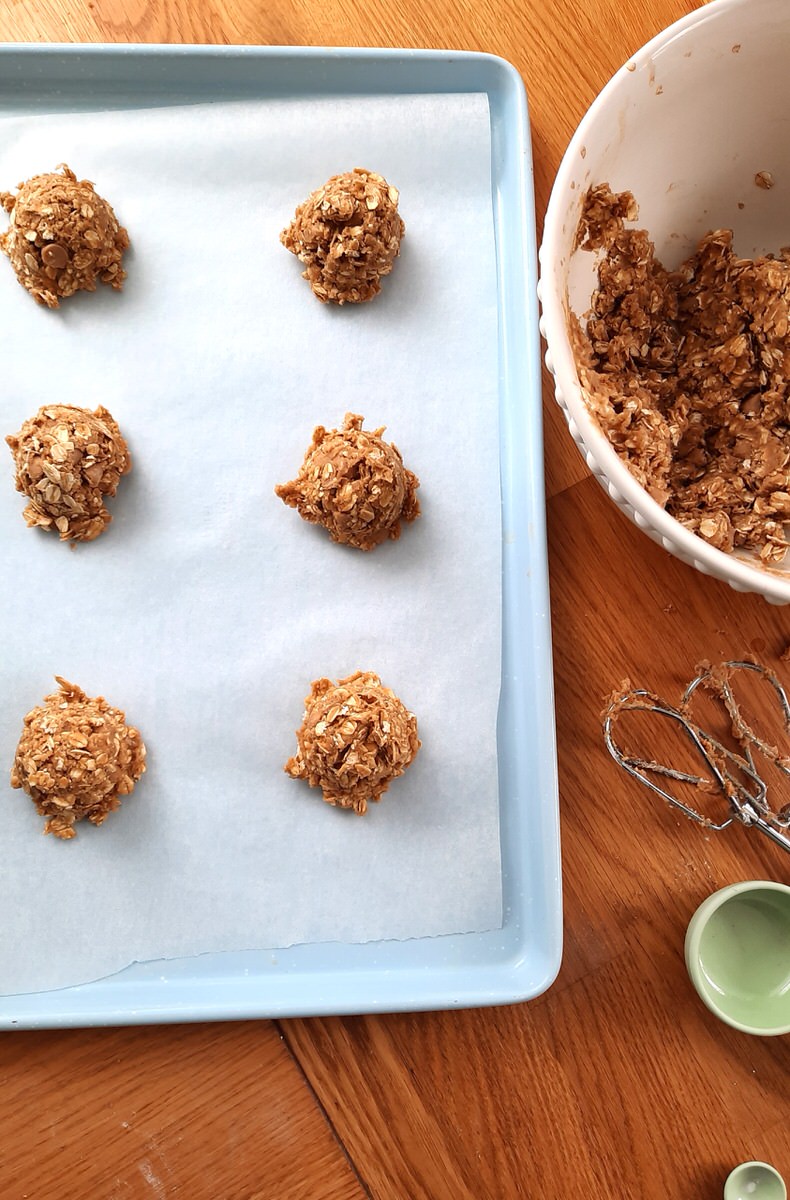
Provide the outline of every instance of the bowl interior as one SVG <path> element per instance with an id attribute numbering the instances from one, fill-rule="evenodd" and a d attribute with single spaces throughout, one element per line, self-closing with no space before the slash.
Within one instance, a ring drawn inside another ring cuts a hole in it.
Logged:
<path id="1" fill-rule="evenodd" d="M 642 52 L 612 81 L 584 122 L 575 158 L 567 163 L 567 216 L 559 260 L 565 271 L 573 259 L 571 305 L 578 315 L 585 311 L 592 292 L 594 255 L 572 251 L 583 195 L 590 185 L 607 181 L 615 191 L 632 190 L 639 206 L 638 225 L 648 230 L 665 265 L 675 267 L 695 249 L 700 238 L 711 228 L 733 228 L 737 252 L 745 256 L 778 251 L 790 241 L 790 8 L 784 0 L 743 0 L 712 5 L 651 53 Z M 768 188 L 756 185 L 755 176 L 766 171 L 773 182 Z"/>
<path id="2" fill-rule="evenodd" d="M 699 976 L 696 982 L 706 1002 L 737 1025 L 766 1031 L 790 1028 L 790 891 L 762 887 L 735 893 L 714 909 L 702 928 L 697 949 Z"/>
<path id="3" fill-rule="evenodd" d="M 568 325 L 568 310 L 582 318 L 587 311 L 595 284 L 597 255 L 573 247 L 584 195 L 591 185 L 607 182 L 614 191 L 631 190 L 640 208 L 636 225 L 648 231 L 665 266 L 674 268 L 695 250 L 700 238 L 711 229 L 732 228 L 736 252 L 744 256 L 778 252 L 790 242 L 790 10 L 786 0 L 715 0 L 650 42 L 608 83 L 581 123 L 560 166 L 547 215 L 541 258 L 544 324 L 559 389 L 589 448 L 598 456 L 602 437 L 581 400 Z M 620 486 L 616 455 L 604 453 L 606 473 Z M 790 562 L 773 569 L 781 580 L 790 573 Z M 771 185 L 762 188 L 754 180 L 759 175 Z M 654 524 L 658 515 L 643 506 Z"/>

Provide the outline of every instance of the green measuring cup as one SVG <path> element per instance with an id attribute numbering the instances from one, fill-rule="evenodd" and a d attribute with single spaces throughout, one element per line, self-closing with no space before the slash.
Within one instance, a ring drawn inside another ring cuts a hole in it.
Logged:
<path id="1" fill-rule="evenodd" d="M 694 987 L 707 1007 L 724 1022 L 744 1032 L 765 1036 L 790 1033 L 790 886 L 768 881 L 747 881 L 726 887 L 714 893 L 695 912 L 688 927 L 685 942 L 686 965 Z"/>
<path id="2" fill-rule="evenodd" d="M 787 1191 L 781 1175 L 769 1164 L 758 1161 L 751 1161 L 740 1164 L 728 1176 L 724 1186 L 723 1200 L 787 1200 Z"/>

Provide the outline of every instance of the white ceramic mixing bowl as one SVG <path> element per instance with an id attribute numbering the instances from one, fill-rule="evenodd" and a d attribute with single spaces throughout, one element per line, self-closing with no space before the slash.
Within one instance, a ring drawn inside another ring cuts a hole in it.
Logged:
<path id="1" fill-rule="evenodd" d="M 582 396 L 568 330 L 568 308 L 580 317 L 587 311 L 594 285 L 596 255 L 572 249 L 583 197 L 589 186 L 607 181 L 614 191 L 631 190 L 639 206 L 638 227 L 648 230 L 661 261 L 671 269 L 693 252 L 704 233 L 715 228 L 733 228 L 735 252 L 746 257 L 776 251 L 790 243 L 790 0 L 714 0 L 648 42 L 608 83 L 584 117 L 563 158 L 549 202 L 540 254 L 541 329 L 547 344 L 547 363 L 555 378 L 555 395 L 587 464 L 613 499 L 639 527 L 671 553 L 703 572 L 727 581 L 735 590 L 761 593 L 770 603 L 790 603 L 790 561 L 767 570 L 748 552 L 723 553 L 690 532 L 655 503 L 626 468 L 587 409 Z M 768 172 L 774 185 L 765 189 L 754 182 L 757 173 Z"/>

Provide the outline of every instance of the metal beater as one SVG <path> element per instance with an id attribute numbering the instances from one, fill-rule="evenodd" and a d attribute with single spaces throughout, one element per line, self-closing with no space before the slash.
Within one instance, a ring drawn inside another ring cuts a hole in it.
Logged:
<path id="1" fill-rule="evenodd" d="M 604 738 L 610 754 L 627 772 L 693 820 L 714 831 L 724 830 L 735 820 L 756 829 L 790 852 L 790 837 L 782 831 L 790 828 L 790 803 L 776 812 L 769 802 L 766 784 L 755 767 L 754 750 L 767 758 L 790 778 L 790 759 L 758 735 L 745 720 L 732 689 L 731 678 L 739 671 L 755 672 L 771 686 L 778 701 L 784 734 L 790 733 L 790 702 L 777 677 L 760 663 L 744 660 L 731 660 L 714 667 L 705 662 L 685 690 L 679 707 L 675 707 L 645 689 L 626 689 L 612 697 L 603 716 Z M 692 774 L 626 753 L 615 740 L 614 727 L 622 713 L 638 711 L 652 713 L 676 722 L 698 752 L 729 805 L 730 816 L 717 823 L 666 790 L 650 776 L 658 776 L 701 787 L 709 785 L 710 777 Z M 689 712 L 691 698 L 700 686 L 712 694 L 724 707 L 732 722 L 732 731 L 742 753 L 729 749 L 692 719 Z"/>

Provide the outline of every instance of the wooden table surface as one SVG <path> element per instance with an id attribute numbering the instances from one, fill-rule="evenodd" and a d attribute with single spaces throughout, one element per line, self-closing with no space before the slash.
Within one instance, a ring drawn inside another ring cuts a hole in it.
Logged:
<path id="1" fill-rule="evenodd" d="M 492 1010 L 378 1017 L 12 1034 L 0 1035 L 0 1197 L 4 1200 L 130 1200 L 166 1197 L 200 1200 L 453 1200 L 719 1197 L 727 1171 L 742 1159 L 768 1159 L 790 1179 L 790 1038 L 752 1039 L 714 1020 L 687 982 L 682 953 L 686 921 L 707 893 L 741 878 L 790 879 L 790 858 L 745 829 L 710 836 L 645 799 L 608 759 L 599 736 L 602 699 L 625 675 L 674 696 L 702 657 L 716 660 L 752 652 L 790 676 L 778 657 L 790 639 L 789 611 L 734 592 L 670 558 L 622 517 L 587 472 L 555 405 L 547 380 L 544 403 L 547 497 L 564 872 L 565 950 L 561 974 L 546 995 L 526 1005 Z M 2 40 L 199 42 L 450 47 L 494 52 L 511 60 L 523 75 L 530 100 L 539 229 L 560 158 L 579 119 L 606 80 L 648 38 L 695 7 L 692 0 L 465 0 L 364 0 L 32 0 L 2 6 Z"/>

